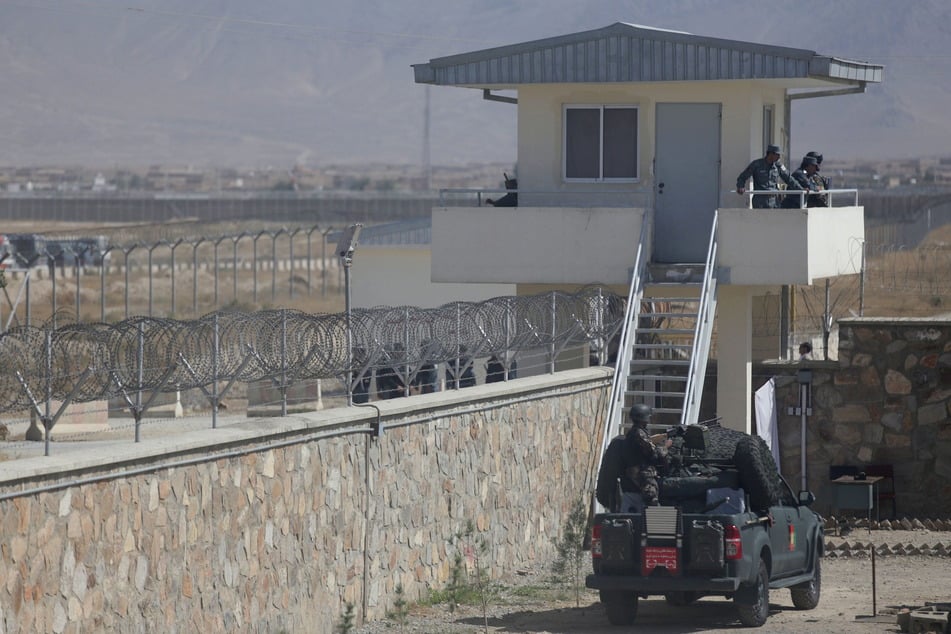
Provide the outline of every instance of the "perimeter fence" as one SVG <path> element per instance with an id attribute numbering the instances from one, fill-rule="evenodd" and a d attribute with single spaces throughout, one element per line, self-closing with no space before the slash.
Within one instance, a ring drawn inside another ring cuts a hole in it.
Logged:
<path id="1" fill-rule="evenodd" d="M 165 227 L 161 236 L 150 227 L 104 235 L 61 234 L 57 235 L 19 234 L 11 237 L 10 244 L 0 244 L 0 330 L 16 325 L 28 325 L 71 311 L 74 321 L 113 321 L 141 314 L 162 317 L 198 317 L 206 312 L 239 305 L 250 311 L 265 302 L 276 302 L 319 293 L 321 298 L 327 297 L 329 285 L 342 286 L 329 278 L 332 270 L 341 275 L 337 259 L 328 253 L 327 242 L 335 228 L 315 225 L 292 227 L 247 223 L 246 230 L 219 234 L 183 234 L 190 225 Z"/>
<path id="2" fill-rule="evenodd" d="M 282 413 L 286 413 L 286 391 L 296 380 L 341 379 L 350 400 L 366 401 L 370 375 L 376 374 L 377 391 L 391 390 L 381 398 L 436 390 L 433 369 L 441 363 L 449 388 L 474 384 L 474 359 L 487 357 L 496 364 L 496 376 L 485 380 L 506 380 L 513 377 L 517 358 L 527 355 L 542 359 L 546 370 L 554 373 L 556 360 L 567 348 L 588 345 L 601 352 L 622 325 L 625 299 L 604 288 L 594 285 L 576 293 L 552 292 L 527 297 L 498 297 L 480 302 L 455 302 L 436 308 L 384 307 L 333 314 L 312 314 L 286 309 L 246 312 L 218 311 L 192 321 L 138 316 L 115 323 L 73 323 L 56 327 L 16 327 L 0 335 L 0 412 L 32 410 L 45 429 L 47 436 L 68 403 L 121 398 L 138 422 L 156 394 L 198 388 L 207 399 L 214 416 L 222 399 L 235 382 L 270 381 L 282 395 Z"/>

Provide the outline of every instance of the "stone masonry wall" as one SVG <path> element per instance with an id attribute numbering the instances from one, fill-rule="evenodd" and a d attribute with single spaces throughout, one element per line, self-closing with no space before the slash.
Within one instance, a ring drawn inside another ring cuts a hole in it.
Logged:
<path id="1" fill-rule="evenodd" d="M 344 408 L 280 419 L 258 419 L 168 439 L 0 463 L 0 632 L 331 632 L 350 602 L 358 619 L 383 617 L 392 606 L 396 585 L 402 583 L 409 601 L 446 586 L 454 553 L 449 538 L 471 521 L 490 547 L 493 576 L 503 576 L 533 562 L 549 561 L 571 505 L 592 489 L 611 371 L 595 368 L 379 403 L 384 432 L 376 439 L 368 431 L 377 414 L 370 408 Z"/>
<path id="2" fill-rule="evenodd" d="M 776 375 L 782 470 L 795 490 L 800 482 L 800 416 L 787 414 L 787 409 L 799 405 L 799 385 L 795 375 L 803 367 L 812 370 L 812 413 L 807 422 L 807 471 L 809 487 L 818 495 L 817 509 L 830 511 L 832 496 L 828 465 L 890 464 L 894 465 L 898 516 L 951 518 L 951 320 L 855 318 L 839 321 L 839 362 L 814 361 L 770 364 L 754 371 L 759 376 Z M 891 510 L 887 503 L 881 511 L 884 518 Z"/>

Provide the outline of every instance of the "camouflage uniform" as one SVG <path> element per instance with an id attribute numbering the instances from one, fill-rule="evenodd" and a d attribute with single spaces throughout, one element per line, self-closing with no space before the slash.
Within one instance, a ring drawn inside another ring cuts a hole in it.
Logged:
<path id="1" fill-rule="evenodd" d="M 794 180 L 784 165 L 778 160 L 771 164 L 764 158 L 753 160 L 737 178 L 736 185 L 737 189 L 744 188 L 747 181 L 752 177 L 753 181 L 753 190 L 777 190 L 780 179 L 786 183 L 788 190 L 801 190 L 799 184 Z M 752 203 L 753 208 L 778 208 L 780 205 L 776 195 L 754 195 Z"/>
<path id="2" fill-rule="evenodd" d="M 620 502 L 618 498 L 618 480 L 622 492 L 638 492 L 642 497 L 645 505 L 659 505 L 659 493 L 657 467 L 667 463 L 667 449 L 652 442 L 646 428 L 649 416 L 639 419 L 635 418 L 632 411 L 633 426 L 625 436 L 613 439 L 605 452 L 599 472 L 596 488 L 596 498 L 605 508 L 613 510 L 617 508 Z"/>
<path id="3" fill-rule="evenodd" d="M 825 180 L 817 172 L 810 176 L 805 169 L 801 168 L 793 172 L 792 176 L 800 185 L 803 190 L 814 192 L 821 192 L 826 189 Z M 810 194 L 807 198 L 807 207 L 824 207 L 828 206 L 827 196 L 824 194 Z"/>
<path id="4" fill-rule="evenodd" d="M 627 465 L 627 475 L 634 482 L 644 499 L 645 505 L 659 505 L 659 491 L 657 466 L 667 463 L 667 449 L 652 442 L 645 428 L 635 425 L 624 439 L 628 449 L 627 455 L 633 458 L 633 464 Z"/>

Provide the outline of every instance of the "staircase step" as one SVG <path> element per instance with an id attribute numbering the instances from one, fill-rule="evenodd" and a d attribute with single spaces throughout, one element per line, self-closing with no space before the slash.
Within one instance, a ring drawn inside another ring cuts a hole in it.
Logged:
<path id="1" fill-rule="evenodd" d="M 700 300 L 699 295 L 694 297 L 668 297 L 662 296 L 646 297 L 642 298 L 644 302 L 665 303 L 671 305 L 672 307 L 676 305 L 691 305 L 698 304 Z"/>
<path id="2" fill-rule="evenodd" d="M 685 396 L 685 392 L 662 392 L 647 390 L 628 390 L 624 392 L 625 396 L 646 396 L 669 397 L 683 398 Z"/>
<path id="3" fill-rule="evenodd" d="M 691 329 L 656 328 L 638 328 L 635 334 L 666 334 L 670 335 L 674 334 L 685 335 L 693 335 L 695 331 Z"/>
<path id="4" fill-rule="evenodd" d="M 634 350 L 660 350 L 664 349 L 677 350 L 677 349 L 684 350 L 691 350 L 693 346 L 689 344 L 661 343 L 649 343 L 643 344 L 639 343 L 635 343 L 632 348 Z"/>
<path id="5" fill-rule="evenodd" d="M 642 304 L 645 303 L 653 304 L 652 308 L 658 308 L 665 304 L 672 308 L 676 306 L 689 305 L 693 305 L 698 304 L 700 300 L 700 296 L 668 296 L 646 296 L 642 298 Z"/>
<path id="6" fill-rule="evenodd" d="M 692 318 L 696 319 L 698 316 L 698 312 L 642 312 L 638 316 L 643 319 L 647 319 L 661 317 L 688 318 Z"/>
<path id="7" fill-rule="evenodd" d="M 638 367 L 644 367 L 648 366 L 652 367 L 665 366 L 690 366 L 690 360 L 672 359 L 634 359 L 630 362 L 632 371 Z"/>
<path id="8" fill-rule="evenodd" d="M 682 412 L 682 408 L 673 408 L 653 407 L 651 411 L 655 414 L 675 414 L 679 416 Z"/>
<path id="9" fill-rule="evenodd" d="M 629 376 L 629 381 L 660 381 L 683 382 L 687 382 L 687 377 L 683 375 L 663 375 L 641 374 L 633 374 Z"/>

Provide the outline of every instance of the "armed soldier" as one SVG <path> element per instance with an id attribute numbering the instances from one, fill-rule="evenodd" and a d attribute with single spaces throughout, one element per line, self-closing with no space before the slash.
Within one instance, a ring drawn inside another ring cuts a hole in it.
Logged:
<path id="1" fill-rule="evenodd" d="M 668 451 L 672 441 L 662 434 L 652 437 L 646 432 L 651 416 L 651 409 L 647 405 L 635 404 L 628 413 L 633 426 L 624 437 L 620 436 L 612 440 L 604 455 L 596 486 L 596 496 L 600 504 L 608 509 L 618 509 L 622 512 L 641 512 L 644 506 L 659 504 L 659 492 L 657 467 L 667 465 Z M 664 442 L 660 445 L 654 443 L 659 439 Z M 618 491 L 620 485 L 620 500 Z"/>
<path id="2" fill-rule="evenodd" d="M 753 183 L 753 190 L 776 190 L 780 179 L 784 182 L 789 190 L 802 190 L 800 186 L 792 177 L 784 165 L 780 162 L 781 150 L 778 145 L 768 145 L 765 156 L 751 162 L 739 175 L 736 182 L 736 190 L 739 195 L 745 194 L 747 181 L 752 177 Z M 753 195 L 752 208 L 779 208 L 780 204 L 776 194 L 769 195 Z"/>
<path id="3" fill-rule="evenodd" d="M 803 159 L 799 168 L 794 172 L 792 176 L 800 185 L 802 189 L 812 192 L 822 192 L 827 188 L 823 179 L 818 173 L 818 162 L 817 157 L 806 155 Z M 824 207 L 828 206 L 828 200 L 825 194 L 817 193 L 807 195 L 807 207 Z M 798 199 L 795 206 L 798 207 Z"/>

